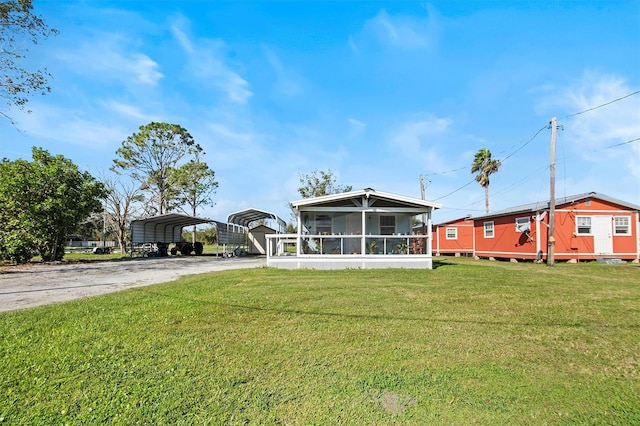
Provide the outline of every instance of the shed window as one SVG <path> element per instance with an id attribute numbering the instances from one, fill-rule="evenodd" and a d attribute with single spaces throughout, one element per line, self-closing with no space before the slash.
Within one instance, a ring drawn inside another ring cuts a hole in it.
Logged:
<path id="1" fill-rule="evenodd" d="M 446 228 L 446 239 L 449 240 L 456 240 L 458 235 L 457 230 L 457 228 L 453 227 L 451 228 Z"/>
<path id="2" fill-rule="evenodd" d="M 396 231 L 396 216 L 380 216 L 380 223 L 379 221 L 380 233 L 382 235 L 393 235 Z"/>
<path id="3" fill-rule="evenodd" d="M 630 235 L 630 221 L 628 216 L 621 216 L 619 217 L 614 217 L 614 235 Z"/>
<path id="4" fill-rule="evenodd" d="M 332 220 L 331 216 L 327 215 L 315 215 L 315 228 L 316 234 L 320 235 L 327 234 L 332 234 Z"/>
<path id="5" fill-rule="evenodd" d="M 587 235 L 591 234 L 591 217 L 587 216 L 577 216 L 576 219 L 576 224 L 577 228 L 576 233 L 579 235 Z"/>
<path id="6" fill-rule="evenodd" d="M 494 222 L 492 221 L 488 221 L 490 222 L 484 222 L 484 237 L 487 238 L 493 238 L 494 236 Z"/>
<path id="7" fill-rule="evenodd" d="M 519 217 L 521 218 L 516 218 L 515 223 L 516 228 L 516 232 L 524 232 L 529 230 L 530 228 L 529 221 L 529 217 Z"/>

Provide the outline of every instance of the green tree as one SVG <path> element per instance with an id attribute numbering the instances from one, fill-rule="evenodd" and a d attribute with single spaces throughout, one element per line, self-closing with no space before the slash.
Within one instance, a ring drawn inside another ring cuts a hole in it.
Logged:
<path id="1" fill-rule="evenodd" d="M 8 108 L 15 106 L 23 110 L 30 95 L 34 93 L 46 94 L 51 90 L 46 81 L 50 76 L 46 69 L 31 71 L 24 68 L 21 63 L 25 56 L 27 42 L 37 44 L 40 40 L 59 33 L 56 29 L 51 28 L 39 17 L 33 14 L 32 0 L 3 0 L 0 4 L 0 97 L 5 101 Z M 5 112 L 0 111 L 0 114 L 15 124 L 11 117 Z"/>
<path id="2" fill-rule="evenodd" d="M 489 175 L 496 173 L 501 165 L 501 161 L 492 159 L 492 155 L 489 149 L 481 148 L 475 155 L 471 168 L 471 173 L 477 173 L 475 179 L 485 190 L 485 210 L 488 215 L 489 211 L 489 186 L 490 182 Z"/>
<path id="3" fill-rule="evenodd" d="M 175 169 L 188 157 L 203 150 L 185 129 L 179 125 L 173 124 L 152 122 L 139 128 L 138 132 L 128 137 L 117 151 L 118 158 L 114 159 L 113 171 L 125 173 L 141 184 L 140 189 L 147 195 L 148 211 L 157 214 L 164 214 L 175 208 L 177 193 L 173 180 L 176 175 Z"/>
<path id="4" fill-rule="evenodd" d="M 74 163 L 60 155 L 52 156 L 45 150 L 33 147 L 32 152 L 33 161 L 20 160 L 12 161 L 4 160 L 0 165 L 0 203 L 3 207 L 0 211 L 0 257 L 18 263 L 25 263 L 36 253 L 40 254 L 44 261 L 59 260 L 63 259 L 66 236 L 70 234 L 93 212 L 100 211 L 102 206 L 101 200 L 106 194 L 103 184 L 96 181 L 89 173 L 80 171 Z"/>
<path id="5" fill-rule="evenodd" d="M 351 191 L 353 187 L 346 185 L 336 185 L 336 178 L 331 170 L 323 171 L 325 170 L 317 170 L 308 174 L 299 176 L 299 180 L 301 185 L 298 189 L 298 191 L 303 198 L 311 198 L 326 195 L 328 195 Z"/>
<path id="6" fill-rule="evenodd" d="M 204 162 L 200 161 L 200 152 L 195 152 L 193 160 L 184 164 L 175 171 L 175 175 L 172 181 L 175 182 L 177 195 L 176 198 L 178 204 L 182 207 L 184 211 L 192 216 L 197 216 L 197 208 L 201 206 L 212 205 L 214 204 L 212 197 L 218 187 L 218 183 L 215 179 L 215 172 Z M 192 243 L 195 244 L 196 240 L 196 227 L 194 224 L 192 234 Z"/>

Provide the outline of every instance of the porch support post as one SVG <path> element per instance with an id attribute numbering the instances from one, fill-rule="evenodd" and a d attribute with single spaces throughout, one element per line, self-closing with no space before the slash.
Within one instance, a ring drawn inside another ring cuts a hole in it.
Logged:
<path id="1" fill-rule="evenodd" d="M 361 255 L 365 255 L 366 253 L 366 236 L 365 232 L 366 226 L 366 212 L 364 209 L 361 214 Z"/>
<path id="2" fill-rule="evenodd" d="M 302 230 L 301 213 L 299 209 L 296 210 L 297 231 L 297 235 L 296 240 L 297 256 L 301 255 L 302 253 L 302 240 L 301 238 Z"/>
<path id="3" fill-rule="evenodd" d="M 431 243 L 432 235 L 432 228 L 431 209 L 427 214 L 427 233 L 428 237 L 427 242 L 427 253 L 429 257 L 432 257 L 432 241 Z"/>

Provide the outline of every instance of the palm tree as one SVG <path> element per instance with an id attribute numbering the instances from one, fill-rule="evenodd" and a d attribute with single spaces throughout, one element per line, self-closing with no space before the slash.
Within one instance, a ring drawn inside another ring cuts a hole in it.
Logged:
<path id="1" fill-rule="evenodd" d="M 489 194 L 488 190 L 490 181 L 489 176 L 497 171 L 501 165 L 501 161 L 492 159 L 491 153 L 489 149 L 481 148 L 475 155 L 473 163 L 471 167 L 471 173 L 478 173 L 475 178 L 485 190 L 485 210 L 487 215 L 489 212 Z"/>

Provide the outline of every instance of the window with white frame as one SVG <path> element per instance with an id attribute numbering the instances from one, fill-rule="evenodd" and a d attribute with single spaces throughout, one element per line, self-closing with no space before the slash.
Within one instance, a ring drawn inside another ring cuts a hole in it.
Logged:
<path id="1" fill-rule="evenodd" d="M 493 238 L 494 236 L 494 222 L 492 221 L 487 221 L 489 222 L 484 222 L 484 238 Z"/>
<path id="2" fill-rule="evenodd" d="M 590 235 L 591 233 L 591 217 L 589 216 L 577 216 L 576 219 L 576 234 L 581 235 Z"/>
<path id="3" fill-rule="evenodd" d="M 449 228 L 446 228 L 446 239 L 449 240 L 456 240 L 458 235 L 457 228 L 453 227 Z"/>
<path id="4" fill-rule="evenodd" d="M 315 231 L 317 235 L 327 235 L 332 233 L 332 220 L 331 216 L 327 215 L 315 215 Z"/>
<path id="5" fill-rule="evenodd" d="M 524 232 L 529 230 L 530 229 L 529 222 L 529 217 L 519 217 L 521 218 L 516 218 L 515 221 L 516 232 Z"/>
<path id="6" fill-rule="evenodd" d="M 630 218 L 627 216 L 619 216 L 614 218 L 614 235 L 630 235 Z"/>
<path id="7" fill-rule="evenodd" d="M 379 226 L 381 235 L 391 235 L 395 234 L 396 230 L 396 216 L 380 216 Z"/>

